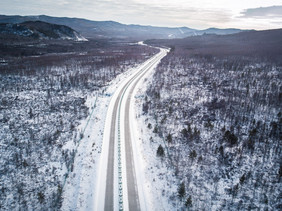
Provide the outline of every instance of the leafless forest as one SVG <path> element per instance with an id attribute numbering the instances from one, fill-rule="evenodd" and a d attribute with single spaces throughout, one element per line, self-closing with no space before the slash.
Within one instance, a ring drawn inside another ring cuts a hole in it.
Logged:
<path id="1" fill-rule="evenodd" d="M 180 40 L 155 40 L 148 43 L 171 47 L 171 52 L 162 61 L 156 71 L 143 103 L 143 114 L 148 116 L 148 128 L 152 133 L 151 142 L 159 142 L 160 146 L 156 152 L 157 156 L 164 157 L 160 162 L 165 162 L 179 180 L 178 192 L 170 196 L 172 202 L 176 206 L 180 200 L 183 208 L 189 208 L 189 210 L 277 210 L 281 209 L 281 178 L 282 174 L 281 159 L 281 111 L 282 97 L 281 93 L 282 65 L 281 39 L 276 31 L 270 31 L 263 34 L 251 32 L 225 36 L 209 35 L 193 37 Z"/>
<path id="2" fill-rule="evenodd" d="M 0 49 L 0 134 L 1 139 L 0 150 L 1 155 L 0 164 L 0 210 L 56 210 L 60 208 L 63 183 L 68 170 L 72 171 L 72 166 L 74 159 L 75 147 L 83 134 L 76 129 L 80 121 L 88 116 L 89 108 L 85 104 L 87 96 L 103 94 L 103 87 L 119 74 L 137 65 L 156 52 L 154 49 L 140 45 L 104 40 L 91 40 L 87 42 L 58 41 L 54 40 L 40 41 L 25 39 L 20 40 L 6 39 L 6 42 L 1 42 Z M 67 149 L 62 148 L 66 145 L 73 146 Z"/>
<path id="3" fill-rule="evenodd" d="M 281 210 L 281 178 L 282 174 L 281 159 L 281 116 L 282 42 L 281 30 L 251 31 L 228 35 L 208 35 L 187 37 L 183 39 L 155 40 L 146 41 L 151 45 L 170 47 L 170 51 L 157 67 L 143 99 L 142 113 L 146 118 L 147 134 L 151 134 L 150 143 L 157 143 L 156 157 L 178 180 L 178 190 L 173 194 L 167 190 L 162 190 L 162 196 L 169 196 L 169 200 L 176 209 L 203 210 Z M 3 33 L 0 37 L 0 170 L 0 210 L 60 210 L 63 185 L 68 172 L 73 170 L 75 149 L 83 135 L 82 131 L 77 129 L 81 121 L 87 117 L 91 108 L 86 104 L 88 97 L 107 96 L 104 92 L 110 81 L 120 74 L 144 61 L 157 52 L 155 48 L 115 39 L 90 39 L 86 42 L 76 42 L 72 40 L 41 39 L 16 35 L 12 36 Z M 167 175 L 159 174 L 162 179 Z"/>

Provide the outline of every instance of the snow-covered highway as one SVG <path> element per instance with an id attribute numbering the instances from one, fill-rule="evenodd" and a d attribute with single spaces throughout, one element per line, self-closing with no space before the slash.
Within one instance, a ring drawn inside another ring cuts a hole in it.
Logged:
<path id="1" fill-rule="evenodd" d="M 113 95 L 109 105 L 105 122 L 102 152 L 99 167 L 95 197 L 95 210 L 146 210 L 146 204 L 144 195 L 142 192 L 142 181 L 139 182 L 140 174 L 136 175 L 136 168 L 138 168 L 138 157 L 134 155 L 134 132 L 132 128 L 131 109 L 130 110 L 132 95 L 133 92 L 141 78 L 148 72 L 154 68 L 163 57 L 167 54 L 167 50 L 161 48 L 159 53 L 148 60 L 140 66 L 128 77 L 121 83 Z"/>

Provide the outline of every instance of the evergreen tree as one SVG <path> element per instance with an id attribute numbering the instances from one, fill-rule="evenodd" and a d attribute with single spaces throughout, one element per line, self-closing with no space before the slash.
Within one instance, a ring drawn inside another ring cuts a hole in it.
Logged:
<path id="1" fill-rule="evenodd" d="M 158 126 L 156 124 L 153 131 L 153 133 L 158 133 Z"/>
<path id="2" fill-rule="evenodd" d="M 168 134 L 166 139 L 168 143 L 171 143 L 172 141 L 172 135 L 170 133 Z"/>
<path id="3" fill-rule="evenodd" d="M 32 108 L 30 106 L 29 110 L 28 114 L 29 112 L 29 118 L 32 119 L 33 115 Z"/>
<path id="4" fill-rule="evenodd" d="M 164 155 L 164 150 L 162 146 L 160 144 L 157 150 L 157 156 L 163 157 Z"/>
<path id="5" fill-rule="evenodd" d="M 42 204 L 44 202 L 45 196 L 43 192 L 38 192 L 37 197 L 40 203 Z"/>
<path id="6" fill-rule="evenodd" d="M 184 197 L 186 193 L 185 186 L 184 182 L 180 183 L 180 184 L 178 188 L 178 197 L 182 200 Z"/>
<path id="7" fill-rule="evenodd" d="M 190 195 L 186 200 L 185 205 L 187 207 L 191 207 L 192 205 L 192 200 Z"/>

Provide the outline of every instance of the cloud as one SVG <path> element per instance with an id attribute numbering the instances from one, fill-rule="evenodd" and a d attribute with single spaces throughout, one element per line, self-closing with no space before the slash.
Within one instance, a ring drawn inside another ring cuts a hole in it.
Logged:
<path id="1" fill-rule="evenodd" d="M 205 0 L 138 0 L 51 0 L 1 0 L 0 14 L 15 15 L 38 15 L 42 14 L 60 17 L 75 17 L 84 18 L 92 20 L 112 20 L 127 24 L 136 24 L 162 26 L 170 26 L 174 27 L 185 26 L 193 28 L 202 29 L 211 27 L 228 28 L 252 28 L 259 29 L 276 28 L 281 27 L 282 15 L 282 7 L 281 3 L 276 3 L 280 0 L 266 0 L 258 0 L 250 1 L 242 0 L 230 1 L 228 5 L 224 4 L 227 0 L 219 0 L 215 1 Z M 281 5 L 279 6 L 270 6 L 272 5 Z M 257 6 L 265 6 L 259 8 Z"/>
<path id="2" fill-rule="evenodd" d="M 264 19 L 273 18 L 282 18 L 282 5 L 280 6 L 273 6 L 267 7 L 251 8 L 247 9 L 242 12 L 241 13 L 242 17 L 241 15 L 240 18 L 266 18 Z"/>
<path id="3" fill-rule="evenodd" d="M 225 23 L 230 21 L 232 15 L 229 10 L 219 9 L 215 9 L 194 7 L 189 5 L 182 5 L 182 6 L 170 4 L 169 5 L 159 4 L 150 4 L 147 2 L 142 1 L 122 0 L 124 1 L 118 0 L 109 3 L 105 1 L 95 5 L 95 7 L 88 4 L 89 8 L 93 8 L 91 12 L 95 14 L 95 19 L 104 20 L 110 19 L 124 23 L 128 24 L 137 23 L 135 24 L 166 26 L 186 26 L 199 28 L 204 28 L 213 26 L 220 23 Z"/>

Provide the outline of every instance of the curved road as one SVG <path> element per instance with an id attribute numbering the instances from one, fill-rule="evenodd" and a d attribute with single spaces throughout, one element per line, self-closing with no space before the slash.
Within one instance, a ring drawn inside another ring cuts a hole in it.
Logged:
<path id="1" fill-rule="evenodd" d="M 141 210 L 140 205 L 135 171 L 134 160 L 132 149 L 132 143 L 130 127 L 131 121 L 129 113 L 130 103 L 131 96 L 137 84 L 146 73 L 154 68 L 159 61 L 167 54 L 167 50 L 161 48 L 159 53 L 145 62 L 141 68 L 130 76 L 123 84 L 121 89 L 117 90 L 118 94 L 116 98 L 113 98 L 114 102 L 113 110 L 107 112 L 113 112 L 109 115 L 111 118 L 110 129 L 107 160 L 106 181 L 104 204 L 104 211 L 121 210 L 129 210 L 136 211 Z M 118 190 L 115 190 L 116 186 Z M 114 195 L 118 193 L 118 196 Z"/>

